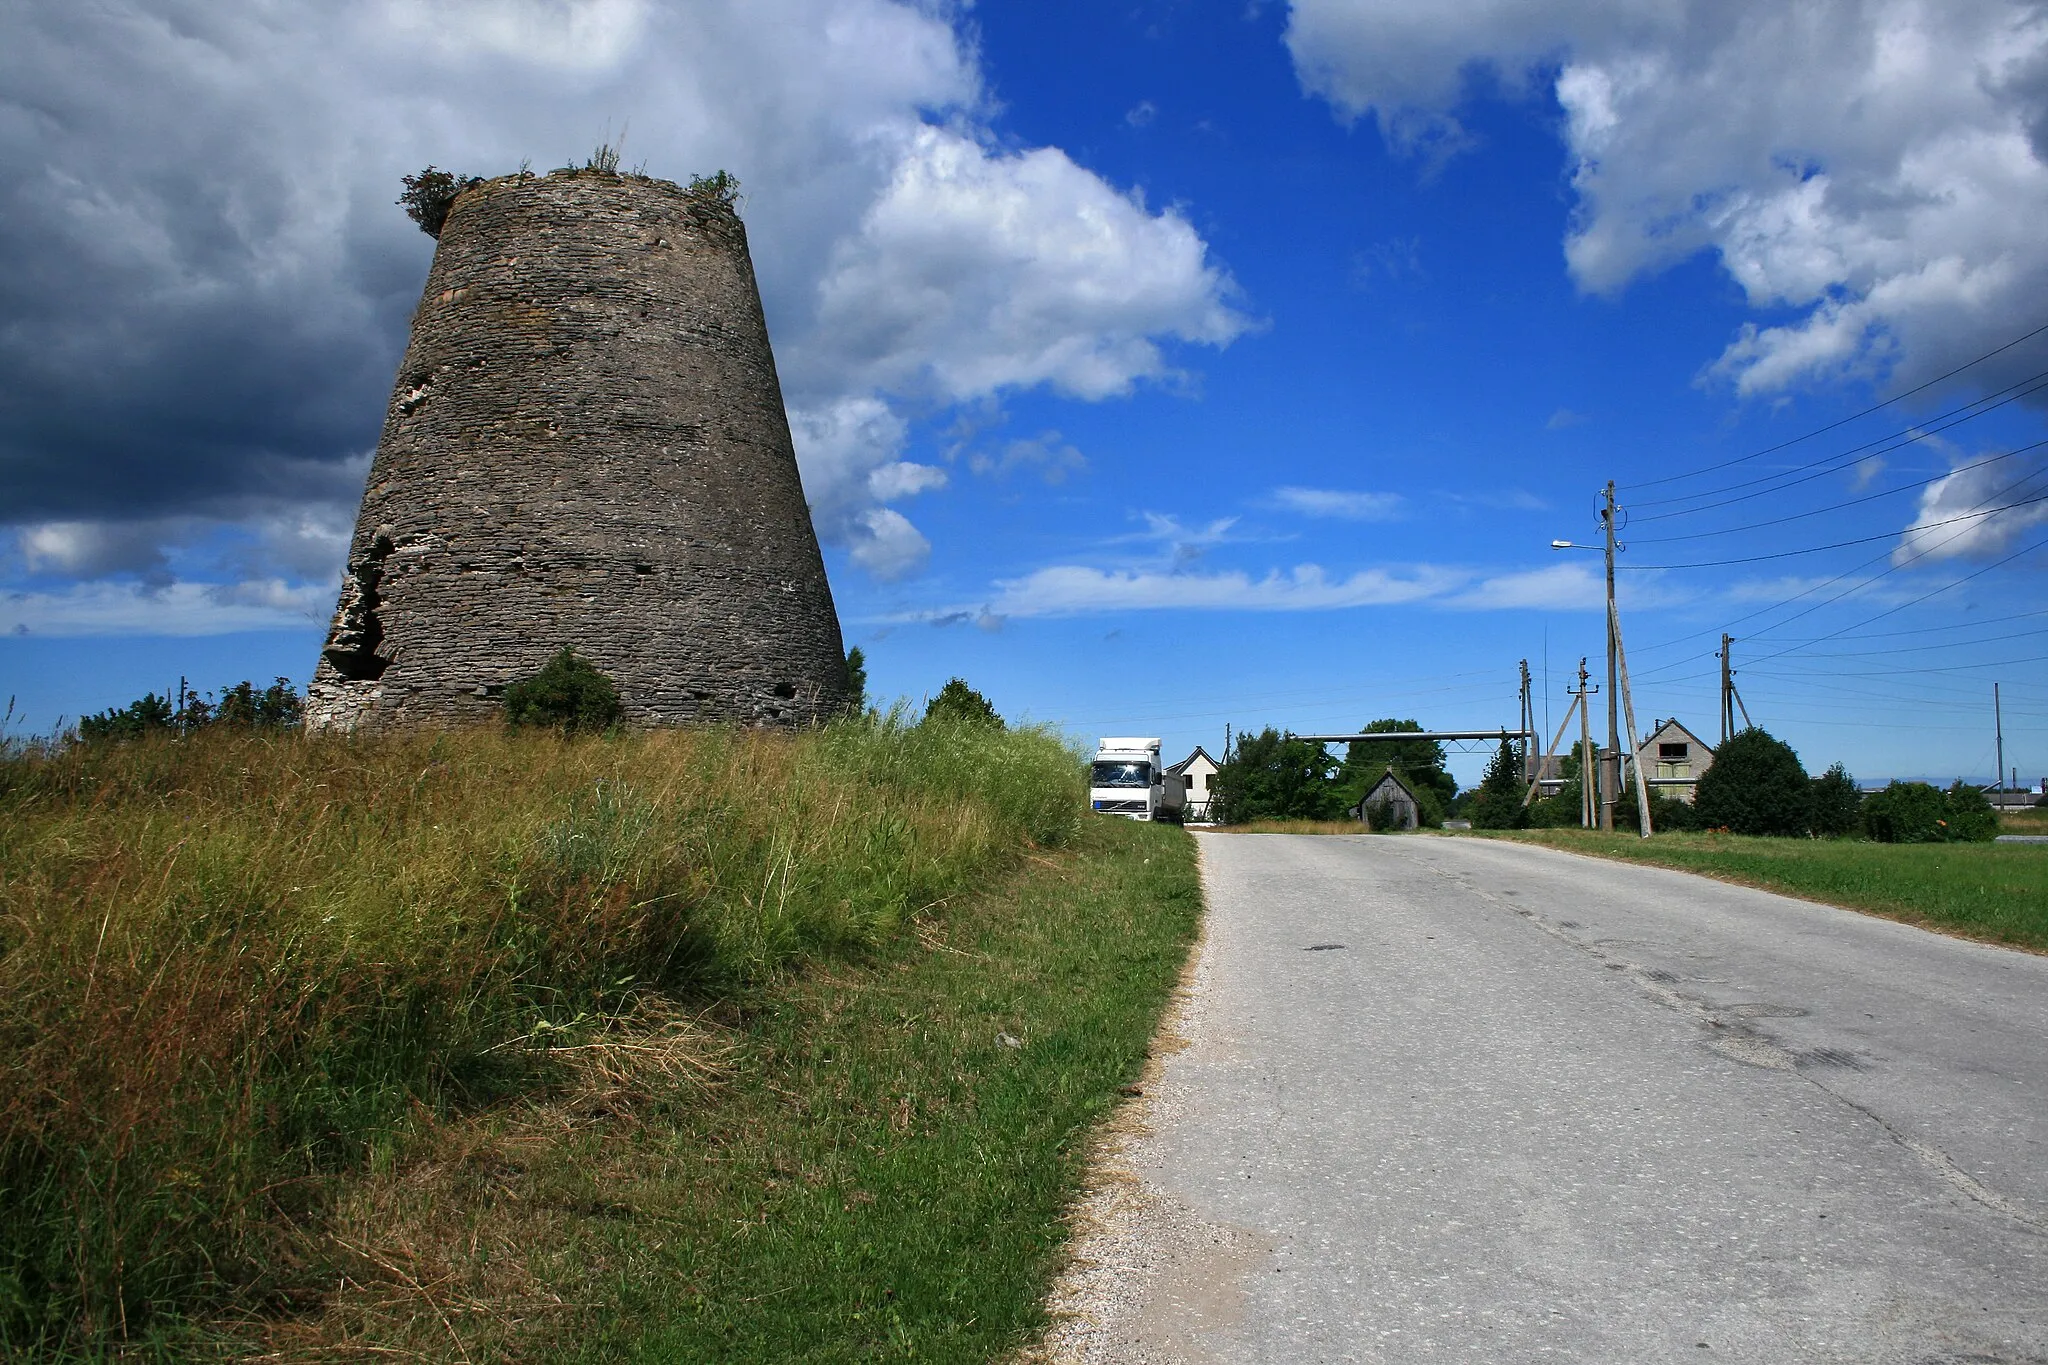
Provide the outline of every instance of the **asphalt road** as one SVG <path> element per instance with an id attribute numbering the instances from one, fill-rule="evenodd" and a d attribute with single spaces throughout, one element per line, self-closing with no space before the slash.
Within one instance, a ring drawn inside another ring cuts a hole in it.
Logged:
<path id="1" fill-rule="evenodd" d="M 2048 1362 L 2048 958 L 1961 942 L 1877 919 L 1679 874 L 1477 839 L 1207 835 L 1200 844 L 1212 918 L 1179 1028 L 1186 1045 L 1160 1064 L 1141 1131 L 1118 1159 L 1124 1182 L 1082 1247 L 1084 1281 L 1065 1300 L 1081 1317 L 1054 1354 L 1086 1360 L 1278 1362 Z"/>

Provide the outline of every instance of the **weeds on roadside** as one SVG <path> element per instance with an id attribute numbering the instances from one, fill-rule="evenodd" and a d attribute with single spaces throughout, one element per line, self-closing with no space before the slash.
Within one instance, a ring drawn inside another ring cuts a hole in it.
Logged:
<path id="1" fill-rule="evenodd" d="M 1049 735 L 907 724 L 900 716 L 860 719 L 804 735 L 678 730 L 595 741 L 478 730 L 357 741 L 237 732 L 0 756 L 0 1351 L 99 1348 L 187 1312 L 296 1301 L 331 1268 L 332 1243 L 319 1234 L 338 1176 L 385 1158 L 413 1115 L 450 1113 L 552 1082 L 556 1044 L 604 1044 L 653 997 L 703 1001 L 743 998 L 792 964 L 860 952 L 1026 849 L 1071 838 L 1085 801 L 1078 757 Z"/>

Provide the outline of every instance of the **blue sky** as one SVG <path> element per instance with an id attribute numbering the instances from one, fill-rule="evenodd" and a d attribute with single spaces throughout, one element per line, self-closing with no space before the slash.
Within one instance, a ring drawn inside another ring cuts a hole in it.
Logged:
<path id="1" fill-rule="evenodd" d="M 2048 503 L 2041 393 L 2048 334 L 1990 353 L 2048 323 L 2048 246 L 2028 226 L 2048 204 L 2048 26 L 2020 4 L 1456 2 L 895 5 L 887 0 L 548 0 L 252 6 L 125 2 L 0 17 L 0 242 L 17 265 L 0 299 L 0 683 L 31 732 L 176 682 L 310 674 L 385 397 L 432 248 L 390 203 L 401 175 L 429 161 L 477 174 L 562 164 L 623 129 L 627 161 L 674 179 L 722 165 L 738 174 L 805 478 L 848 641 L 865 649 L 875 692 L 918 698 L 961 675 L 1012 717 L 1219 749 L 1226 724 L 1334 731 L 1390 714 L 1449 729 L 1513 723 L 1517 660 L 1529 659 L 1554 719 L 1577 657 L 1601 653 L 1598 556 L 1549 550 L 1552 538 L 1597 539 L 1597 490 L 1613 478 L 1627 513 L 1621 595 L 1641 722 L 1674 714 L 1712 738 L 1718 635 L 1730 631 L 1748 710 L 1818 769 L 1839 758 L 1861 777 L 1991 775 L 1991 683 L 2004 684 L 2007 761 L 2032 782 L 2048 767 Z"/>

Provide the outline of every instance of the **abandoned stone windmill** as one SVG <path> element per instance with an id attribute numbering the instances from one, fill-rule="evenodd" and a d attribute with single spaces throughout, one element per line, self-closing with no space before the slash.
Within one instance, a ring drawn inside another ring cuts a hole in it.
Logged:
<path id="1" fill-rule="evenodd" d="M 587 169 L 457 184 L 391 399 L 355 529 L 337 609 L 308 694 L 308 726 L 347 729 L 454 723 L 494 716 L 502 689 L 569 646 L 614 678 L 629 722 L 799 725 L 831 715 L 847 703 L 842 637 L 796 463 L 745 234 L 722 175 L 707 188 Z"/>

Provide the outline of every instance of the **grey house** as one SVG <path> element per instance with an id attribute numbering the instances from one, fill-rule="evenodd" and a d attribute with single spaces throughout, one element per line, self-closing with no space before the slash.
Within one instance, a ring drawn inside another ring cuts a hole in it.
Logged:
<path id="1" fill-rule="evenodd" d="M 1417 829 L 1419 821 L 1419 808 L 1415 795 L 1390 765 L 1384 775 L 1368 789 L 1361 801 L 1347 810 L 1348 817 L 1369 825 L 1369 812 L 1383 801 L 1391 808 L 1392 816 L 1391 828 L 1403 830 Z"/>

